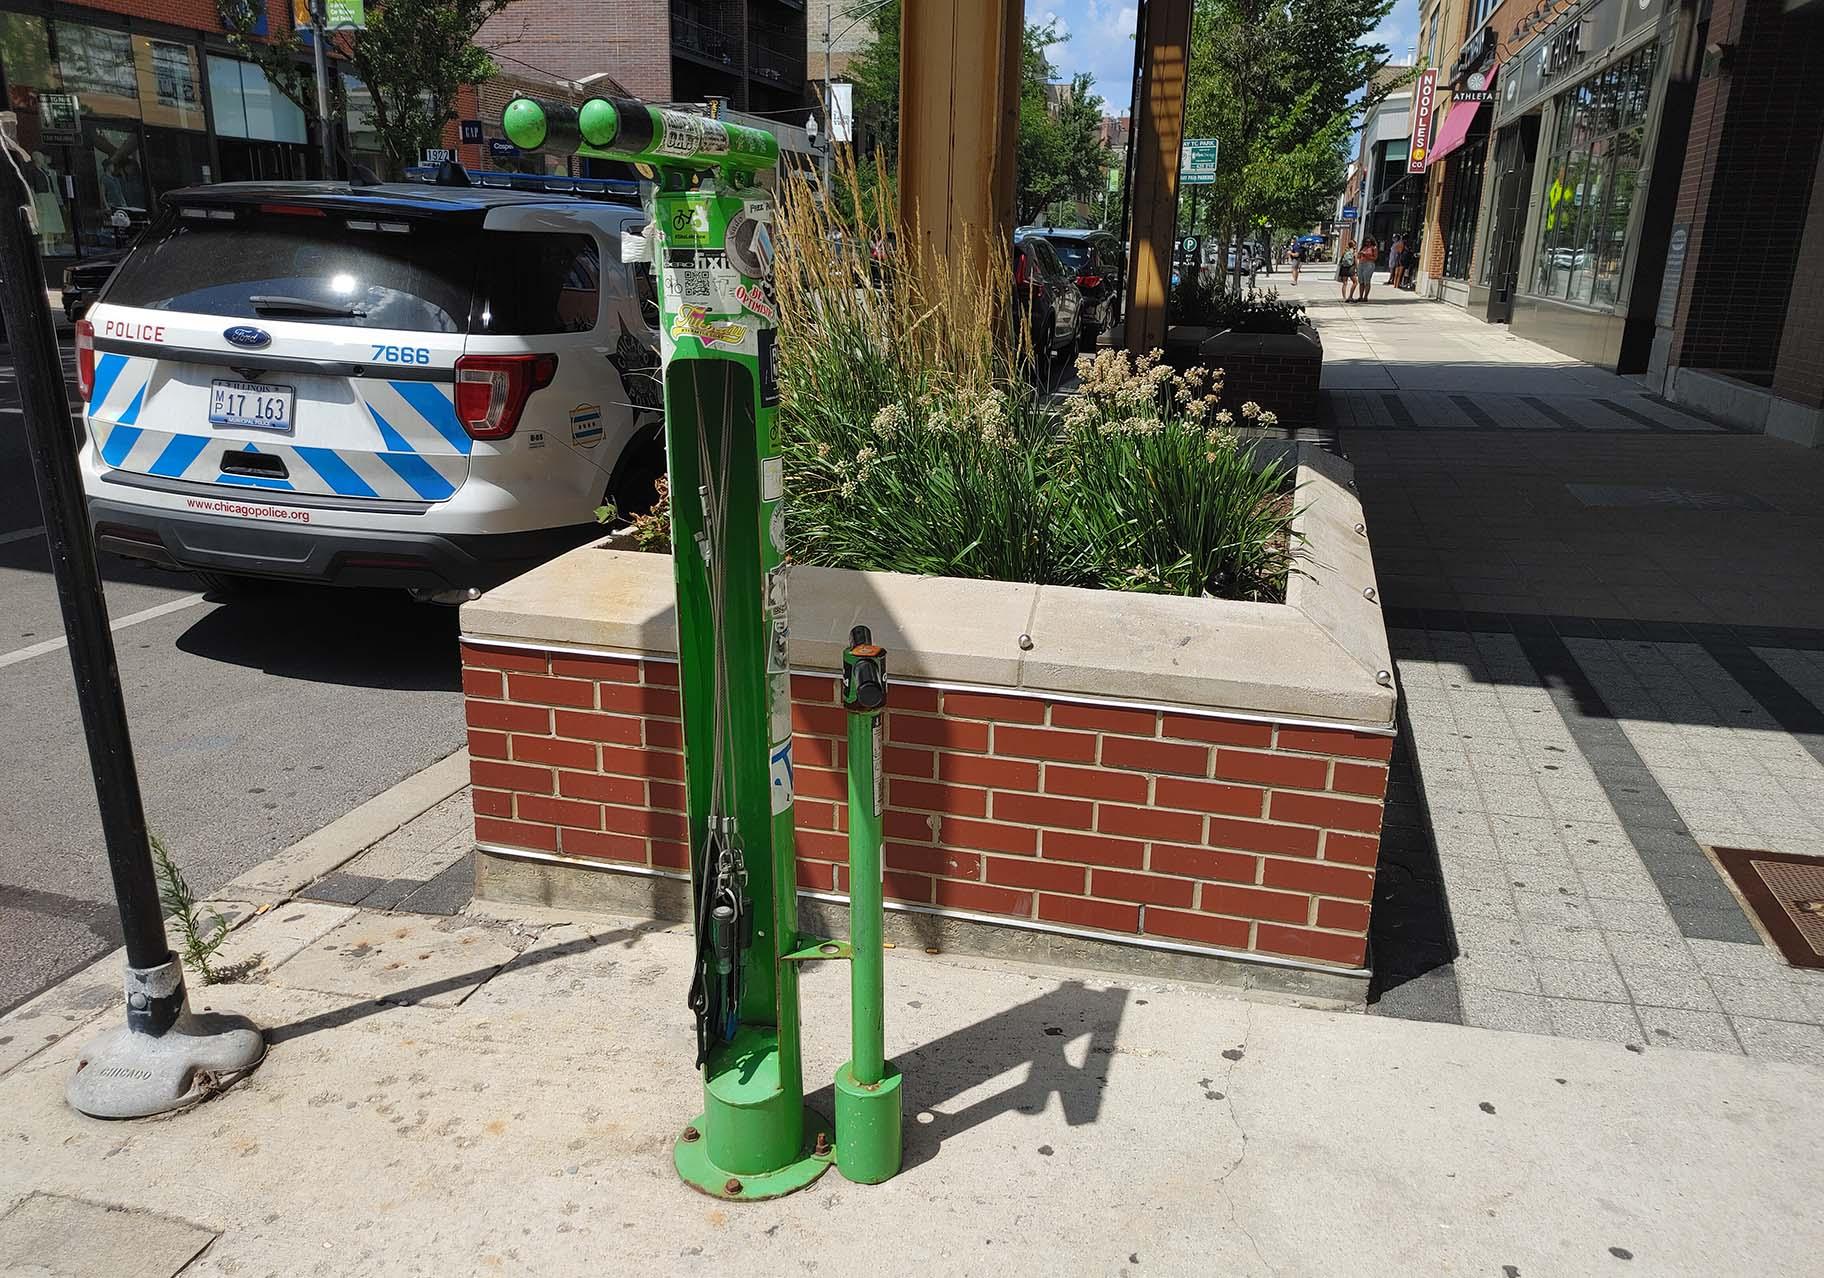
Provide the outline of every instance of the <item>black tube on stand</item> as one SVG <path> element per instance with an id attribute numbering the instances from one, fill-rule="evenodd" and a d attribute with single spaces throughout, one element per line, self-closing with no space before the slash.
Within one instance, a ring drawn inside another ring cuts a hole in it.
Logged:
<path id="1" fill-rule="evenodd" d="M 137 1117 L 177 1109 L 207 1095 L 214 1080 L 252 1068 L 265 1052 L 262 1037 L 244 1018 L 197 1016 L 188 1011 L 181 964 L 169 949 L 116 660 L 77 457 L 77 443 L 33 225 L 33 201 L 21 165 L 29 160 L 13 138 L 14 115 L 0 112 L 0 311 L 11 346 L 31 456 L 95 785 L 105 845 L 122 923 L 126 955 L 126 1026 L 103 1033 L 80 1056 L 67 1092 L 73 1106 L 101 1117 Z"/>

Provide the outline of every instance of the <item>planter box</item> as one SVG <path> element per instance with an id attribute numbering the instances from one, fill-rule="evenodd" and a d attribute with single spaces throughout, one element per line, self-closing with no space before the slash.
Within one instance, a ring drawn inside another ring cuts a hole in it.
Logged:
<path id="1" fill-rule="evenodd" d="M 891 652 L 885 829 L 889 934 L 907 942 L 1278 988 L 1327 998 L 1359 999 L 1395 709 L 1385 631 L 1372 591 L 1372 559 L 1346 462 L 1299 445 L 1300 523 L 1310 556 L 1283 606 L 803 567 L 791 574 L 796 811 L 801 895 L 810 914 L 840 910 L 846 881 L 844 722 L 834 678 L 850 625 L 865 620 Z M 464 606 L 462 646 L 482 895 L 684 918 L 689 908 L 672 572 L 666 557 L 583 547 Z"/>
<path id="2" fill-rule="evenodd" d="M 1281 429 L 1314 428 L 1319 422 L 1319 389 L 1323 358 L 1321 341 L 1314 327 L 1306 321 L 1295 334 L 1244 333 L 1226 330 L 1209 335 L 1199 344 L 1195 364 L 1225 370 L 1223 406 L 1238 414 L 1242 403 L 1253 401 L 1277 414 Z"/>

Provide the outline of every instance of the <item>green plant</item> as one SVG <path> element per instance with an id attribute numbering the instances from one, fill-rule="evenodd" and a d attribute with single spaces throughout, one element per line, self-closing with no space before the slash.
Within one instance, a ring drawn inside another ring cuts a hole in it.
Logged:
<path id="1" fill-rule="evenodd" d="M 1107 351 L 1077 360 L 1081 391 L 1064 414 L 1064 449 L 1069 494 L 1068 534 L 1081 560 L 1094 565 L 1095 584 L 1108 588 L 1262 601 L 1280 601 L 1295 554 L 1291 473 L 1277 461 L 1263 461 L 1234 434 L 1234 417 L 1221 407 L 1222 371 L 1194 368 L 1177 375 L 1151 355 L 1132 362 L 1125 353 Z M 1273 427 L 1275 415 L 1251 402 L 1241 406 L 1241 417 L 1253 426 Z"/>
<path id="2" fill-rule="evenodd" d="M 1226 289 L 1222 282 L 1187 277 L 1174 288 L 1168 300 L 1168 318 L 1171 323 L 1203 326 L 1252 333 L 1296 333 L 1305 316 L 1303 303 L 1281 299 L 1276 290 L 1249 289 L 1239 294 Z"/>
<path id="3" fill-rule="evenodd" d="M 212 967 L 212 960 L 227 939 L 231 928 L 220 913 L 209 907 L 205 916 L 184 876 L 160 838 L 154 834 L 150 838 L 162 906 L 178 927 L 182 961 L 208 985 L 239 979 L 257 968 L 263 956 L 255 955 L 223 968 Z"/>

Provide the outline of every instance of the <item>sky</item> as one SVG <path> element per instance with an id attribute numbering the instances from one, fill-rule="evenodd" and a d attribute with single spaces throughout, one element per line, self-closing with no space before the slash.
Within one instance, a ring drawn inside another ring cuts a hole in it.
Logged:
<path id="1" fill-rule="evenodd" d="M 1132 38 L 1137 7 L 1108 0 L 1027 0 L 1027 19 L 1037 22 L 1053 21 L 1061 34 L 1069 37 L 1049 49 L 1049 56 L 1064 80 L 1081 71 L 1094 77 L 1096 92 L 1112 103 L 1108 112 L 1118 116 L 1129 98 L 1134 51 Z M 1418 27 L 1418 0 L 1399 0 L 1376 33 L 1381 43 L 1387 44 L 1396 62 L 1406 61 L 1409 46 L 1415 41 Z"/>

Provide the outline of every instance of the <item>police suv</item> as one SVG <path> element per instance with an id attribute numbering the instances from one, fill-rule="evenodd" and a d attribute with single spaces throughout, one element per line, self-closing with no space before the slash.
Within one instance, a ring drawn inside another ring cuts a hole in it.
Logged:
<path id="1" fill-rule="evenodd" d="M 444 165 L 432 181 L 395 184 L 231 183 L 175 191 L 75 331 L 86 426 L 82 463 L 97 544 L 108 551 L 194 572 L 218 589 L 259 577 L 366 586 L 404 586 L 423 599 L 464 599 L 577 543 L 594 529 L 597 506 L 644 509 L 664 468 L 656 306 L 647 267 L 622 264 L 619 238 L 644 224 L 631 183 L 481 178 Z"/>

